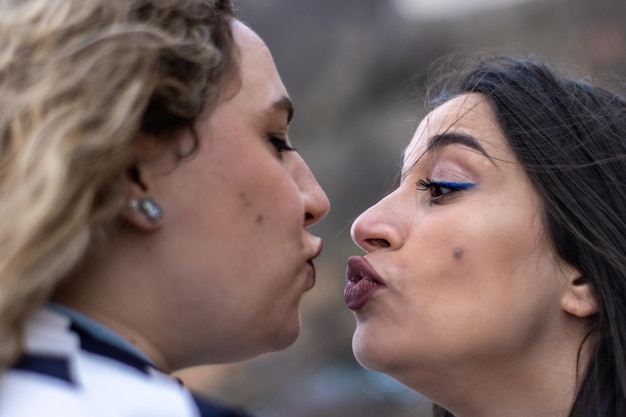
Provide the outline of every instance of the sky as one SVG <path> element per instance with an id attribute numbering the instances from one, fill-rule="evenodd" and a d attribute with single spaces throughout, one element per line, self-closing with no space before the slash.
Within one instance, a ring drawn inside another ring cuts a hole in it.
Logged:
<path id="1" fill-rule="evenodd" d="M 506 8 L 518 5 L 519 4 L 538 0 L 392 0 L 392 3 L 399 14 L 408 19 L 423 20 L 453 18 L 460 18 L 490 10 Z"/>

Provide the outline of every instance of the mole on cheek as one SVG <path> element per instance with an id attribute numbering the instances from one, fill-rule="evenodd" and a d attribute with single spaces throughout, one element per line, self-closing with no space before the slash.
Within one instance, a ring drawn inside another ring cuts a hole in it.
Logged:
<path id="1" fill-rule="evenodd" d="M 264 219 L 263 215 L 259 215 L 261 214 L 257 215 L 257 216 L 255 220 L 257 224 L 261 224 L 262 223 Z"/>
<path id="2" fill-rule="evenodd" d="M 463 257 L 464 253 L 464 252 L 463 248 L 459 247 L 455 247 L 453 251 L 453 256 L 455 260 L 459 260 Z"/>
<path id="3" fill-rule="evenodd" d="M 239 198 L 244 206 L 249 207 L 251 204 L 245 192 L 240 192 L 238 195 Z"/>

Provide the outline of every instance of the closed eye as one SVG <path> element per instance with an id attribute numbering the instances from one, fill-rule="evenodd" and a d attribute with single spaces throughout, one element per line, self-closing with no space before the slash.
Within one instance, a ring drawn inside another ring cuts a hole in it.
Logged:
<path id="1" fill-rule="evenodd" d="M 282 155 L 280 155 L 284 152 L 295 151 L 296 149 L 289 145 L 286 139 L 273 135 L 269 135 L 268 138 L 269 142 L 273 145 L 281 158 L 282 160 Z"/>

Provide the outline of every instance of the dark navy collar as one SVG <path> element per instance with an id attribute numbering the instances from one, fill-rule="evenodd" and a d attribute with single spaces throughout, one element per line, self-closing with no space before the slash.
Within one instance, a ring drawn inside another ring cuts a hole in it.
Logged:
<path id="1" fill-rule="evenodd" d="M 133 363 L 139 361 L 155 368 L 157 367 L 150 358 L 132 344 L 110 329 L 105 326 L 74 309 L 60 304 L 49 302 L 46 307 L 63 316 L 67 317 L 71 323 L 71 330 L 75 331 L 80 337 L 81 345 L 85 350 L 105 356 L 109 356 L 119 360 L 124 357 L 134 357 Z M 106 352 L 95 351 L 99 349 L 98 345 L 106 346 Z M 114 356 L 105 353 L 110 351 Z"/>

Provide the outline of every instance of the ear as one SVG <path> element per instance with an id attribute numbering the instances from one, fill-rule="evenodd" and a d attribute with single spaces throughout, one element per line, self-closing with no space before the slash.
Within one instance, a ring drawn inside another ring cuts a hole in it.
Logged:
<path id="1" fill-rule="evenodd" d="M 138 134 L 133 143 L 130 162 L 126 169 L 126 202 L 121 214 L 128 224 L 144 232 L 151 232 L 159 229 L 162 225 L 163 212 L 155 195 L 155 179 L 159 171 L 156 167 L 160 159 L 155 149 L 156 143 L 153 138 L 143 134 Z"/>
<path id="2" fill-rule="evenodd" d="M 572 267 L 568 267 L 569 271 L 566 273 L 567 281 L 561 300 L 561 308 L 568 313 L 579 318 L 585 318 L 593 315 L 598 312 L 598 306 L 593 286 L 588 280 L 581 276 L 580 272 Z"/>

